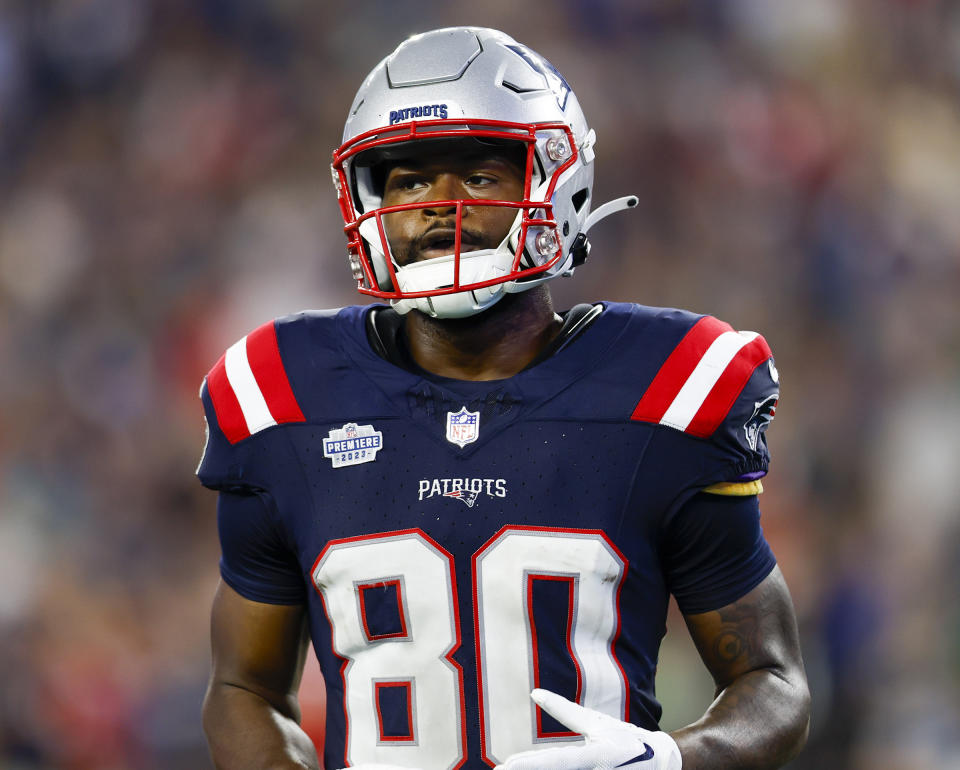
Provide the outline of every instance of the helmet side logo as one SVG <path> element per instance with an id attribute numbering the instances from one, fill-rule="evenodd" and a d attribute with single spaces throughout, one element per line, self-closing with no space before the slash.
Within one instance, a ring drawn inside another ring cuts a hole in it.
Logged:
<path id="1" fill-rule="evenodd" d="M 519 55 L 534 71 L 544 76 L 549 88 L 553 91 L 560 109 L 565 110 L 568 97 L 571 91 L 569 84 L 560 72 L 546 59 L 534 51 L 520 44 L 504 46 Z"/>

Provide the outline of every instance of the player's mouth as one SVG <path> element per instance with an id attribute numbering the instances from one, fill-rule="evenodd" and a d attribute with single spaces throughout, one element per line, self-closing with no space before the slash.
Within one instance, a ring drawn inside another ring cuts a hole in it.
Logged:
<path id="1" fill-rule="evenodd" d="M 418 248 L 414 249 L 418 261 L 454 254 L 456 243 L 456 228 L 436 228 L 429 231 L 419 239 Z M 476 250 L 482 247 L 481 239 L 465 230 L 461 230 L 460 253 Z"/>

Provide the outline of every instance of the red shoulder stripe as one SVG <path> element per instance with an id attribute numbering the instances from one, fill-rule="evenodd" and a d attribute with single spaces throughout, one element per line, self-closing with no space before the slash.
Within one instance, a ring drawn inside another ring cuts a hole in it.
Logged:
<path id="1" fill-rule="evenodd" d="M 305 418 L 296 400 L 280 355 L 274 321 L 261 326 L 249 334 L 246 341 L 246 350 L 250 368 L 260 389 L 271 415 L 277 423 L 304 422 Z"/>
<path id="2" fill-rule="evenodd" d="M 723 421 L 757 367 L 772 357 L 772 352 L 762 335 L 758 337 L 743 347 L 726 368 L 711 390 L 709 394 L 686 428 L 687 432 L 693 435 L 706 438 L 713 434 Z"/>
<path id="3" fill-rule="evenodd" d="M 212 401 L 220 429 L 231 444 L 247 438 L 250 434 L 248 427 L 239 402 L 227 377 L 224 354 L 206 377 L 207 388 Z"/>
<path id="4" fill-rule="evenodd" d="M 722 334 L 734 330 L 730 325 L 711 316 L 704 316 L 687 333 L 665 361 L 630 416 L 634 420 L 652 422 L 659 422 L 711 344 Z"/>

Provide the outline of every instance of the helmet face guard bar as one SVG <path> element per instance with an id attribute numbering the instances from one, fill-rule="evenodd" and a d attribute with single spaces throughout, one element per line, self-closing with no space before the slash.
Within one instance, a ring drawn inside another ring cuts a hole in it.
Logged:
<path id="1" fill-rule="evenodd" d="M 348 260 L 359 291 L 364 294 L 388 300 L 410 299 L 469 291 L 535 276 L 549 270 L 565 257 L 553 210 L 552 196 L 563 173 L 577 162 L 579 154 L 571 129 L 564 122 L 523 124 L 491 120 L 476 120 L 459 118 L 413 122 L 371 130 L 357 136 L 343 144 L 334 154 L 331 168 L 348 244 Z M 356 156 L 371 150 L 387 150 L 409 142 L 457 139 L 493 140 L 527 144 L 523 200 L 468 199 L 421 202 L 384 207 L 378 206 L 358 215 L 359 198 L 354 190 Z M 418 291 L 402 290 L 397 274 L 398 265 L 393 257 L 383 220 L 385 215 L 436 206 L 456 207 L 456 236 L 452 254 L 453 266 L 452 282 L 441 287 Z M 518 230 L 516 224 L 516 245 L 509 271 L 501 276 L 461 284 L 461 226 L 465 208 L 480 206 L 512 208 L 520 212 Z M 542 156 L 560 162 L 539 185 L 536 201 L 531 198 L 534 172 L 543 173 L 543 161 L 535 156 L 538 147 Z M 382 255 L 390 285 L 385 287 L 374 266 L 371 246 Z M 366 237 L 360 232 L 361 225 L 375 219 L 379 243 L 373 243 L 369 226 L 365 227 Z M 522 267 L 521 263 L 526 251 L 533 266 Z M 558 153 L 550 146 L 562 148 Z"/>

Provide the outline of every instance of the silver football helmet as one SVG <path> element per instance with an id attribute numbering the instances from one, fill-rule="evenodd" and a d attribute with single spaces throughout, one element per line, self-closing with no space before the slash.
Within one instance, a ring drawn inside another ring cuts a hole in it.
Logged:
<path id="1" fill-rule="evenodd" d="M 590 250 L 585 232 L 605 215 L 638 204 L 635 196 L 617 199 L 591 213 L 595 137 L 567 80 L 545 59 L 499 30 L 456 26 L 411 36 L 373 69 L 361 86 L 349 111 L 341 147 L 333 153 L 332 175 L 345 225 L 350 265 L 361 293 L 388 300 L 401 314 L 415 308 L 436 318 L 460 318 L 486 310 L 507 292 L 520 292 L 559 275 L 570 275 Z M 526 152 L 526 177 L 522 201 L 467 199 L 383 207 L 382 164 L 411 150 L 411 143 L 439 143 L 453 140 L 491 144 L 518 143 Z M 393 254 L 383 221 L 387 213 L 439 205 L 456 207 L 456 240 L 451 254 L 402 265 Z M 462 249 L 459 235 L 465 206 L 506 206 L 517 210 L 512 226 L 497 248 Z"/>

